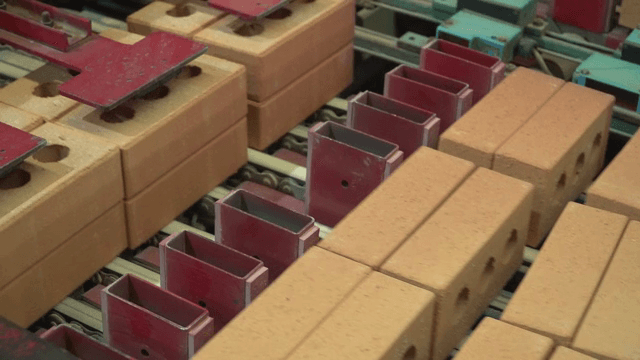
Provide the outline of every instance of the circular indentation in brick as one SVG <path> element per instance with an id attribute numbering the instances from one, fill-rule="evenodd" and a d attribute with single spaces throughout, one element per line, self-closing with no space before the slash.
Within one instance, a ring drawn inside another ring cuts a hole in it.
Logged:
<path id="1" fill-rule="evenodd" d="M 341 184 L 343 188 L 348 188 L 349 186 L 349 184 L 347 180 L 343 180 L 342 179 Z"/>
<path id="2" fill-rule="evenodd" d="M 463 308 L 468 304 L 470 295 L 470 291 L 469 288 L 465 287 L 464 288 L 460 290 L 456 299 L 455 306 L 456 307 L 456 311 L 458 311 L 458 316 L 456 316 L 456 323 L 463 315 Z"/>
<path id="3" fill-rule="evenodd" d="M 166 12 L 167 15 L 174 17 L 186 17 L 192 15 L 195 11 L 191 6 L 185 5 L 176 5 L 174 8 Z"/>
<path id="4" fill-rule="evenodd" d="M 255 36 L 260 34 L 264 32 L 264 26 L 260 24 L 256 23 L 247 23 L 249 24 L 244 24 L 237 28 L 234 32 L 235 33 L 241 36 L 248 37 Z"/>
<path id="5" fill-rule="evenodd" d="M 67 146 L 60 145 L 54 144 L 56 145 L 50 145 L 40 149 L 37 153 L 33 155 L 33 158 L 38 161 L 43 163 L 47 163 L 58 162 L 66 158 L 70 154 L 70 150 Z"/>
<path id="6" fill-rule="evenodd" d="M 402 358 L 402 360 L 412 360 L 416 359 L 417 353 L 416 347 L 412 345 L 406 350 Z"/>
<path id="7" fill-rule="evenodd" d="M 495 270 L 495 264 L 496 260 L 494 257 L 490 257 L 487 261 L 484 268 L 481 276 L 480 285 L 480 293 L 484 293 L 486 290 L 490 281 L 489 281 Z"/>
<path id="8" fill-rule="evenodd" d="M 150 355 L 149 351 L 145 349 L 141 349 L 141 355 L 143 355 L 145 357 L 149 357 Z"/>
<path id="9" fill-rule="evenodd" d="M 564 173 L 563 172 L 559 179 L 557 183 L 557 187 L 555 188 L 558 190 L 563 190 L 566 184 L 566 174 Z"/>
<path id="10" fill-rule="evenodd" d="M 169 94 L 170 90 L 166 85 L 162 85 L 142 96 L 143 101 L 144 100 L 145 100 L 149 101 L 161 99 L 165 97 Z"/>
<path id="11" fill-rule="evenodd" d="M 512 230 L 505 244 L 505 246 L 503 256 L 503 263 L 508 263 L 513 255 L 515 248 L 516 250 L 516 245 L 518 241 L 518 232 L 516 229 L 512 229 Z"/>
<path id="12" fill-rule="evenodd" d="M 292 11 L 288 9 L 284 8 L 280 8 L 267 16 L 268 19 L 273 19 L 277 20 L 284 19 L 291 16 L 292 15 Z"/>
<path id="13" fill-rule="evenodd" d="M 33 95 L 42 98 L 46 98 L 58 96 L 59 94 L 58 86 L 62 82 L 45 82 L 35 87 L 33 91 Z"/>
<path id="14" fill-rule="evenodd" d="M 20 169 L 15 169 L 5 176 L 0 179 L 0 190 L 9 190 L 19 188 L 27 184 L 31 180 L 31 175 L 27 171 Z"/>
<path id="15" fill-rule="evenodd" d="M 578 157 L 576 161 L 575 168 L 575 174 L 578 175 L 580 174 L 584 166 L 585 160 L 585 154 L 583 153 L 581 153 Z"/>
<path id="16" fill-rule="evenodd" d="M 202 73 L 202 69 L 200 67 L 192 65 L 190 65 L 183 67 L 183 68 L 178 76 L 178 78 L 185 79 L 193 78 L 198 76 Z"/>
<path id="17" fill-rule="evenodd" d="M 207 305 L 204 301 L 200 300 L 199 302 L 198 300 L 198 303 L 201 307 L 206 308 L 207 306 Z"/>
<path id="18" fill-rule="evenodd" d="M 108 123 L 121 123 L 133 119 L 135 116 L 135 110 L 125 105 L 121 105 L 112 110 L 106 111 L 101 114 L 100 117 L 102 120 Z"/>
<path id="19" fill-rule="evenodd" d="M 593 143 L 593 149 L 597 148 L 601 145 L 602 139 L 602 135 L 603 134 L 599 133 L 595 136 Z"/>

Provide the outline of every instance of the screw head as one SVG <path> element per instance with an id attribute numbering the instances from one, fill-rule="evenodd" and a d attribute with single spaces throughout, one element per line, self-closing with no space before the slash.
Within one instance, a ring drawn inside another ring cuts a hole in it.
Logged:
<path id="1" fill-rule="evenodd" d="M 454 24 L 454 21 L 450 19 L 449 19 L 445 21 L 444 20 L 444 25 L 449 26 Z"/>
<path id="2" fill-rule="evenodd" d="M 538 18 L 536 18 L 533 22 L 534 25 L 537 26 L 542 26 L 544 23 L 542 19 Z"/>
<path id="3" fill-rule="evenodd" d="M 591 72 L 587 69 L 583 69 L 579 72 L 584 75 L 589 75 L 590 73 Z"/>
<path id="4" fill-rule="evenodd" d="M 503 36 L 499 36 L 498 38 L 497 36 L 497 40 L 500 42 L 506 43 L 507 42 L 507 38 Z"/>

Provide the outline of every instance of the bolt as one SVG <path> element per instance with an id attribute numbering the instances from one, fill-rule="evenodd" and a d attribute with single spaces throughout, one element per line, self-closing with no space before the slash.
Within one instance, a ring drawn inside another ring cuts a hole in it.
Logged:
<path id="1" fill-rule="evenodd" d="M 583 69 L 579 72 L 584 75 L 589 75 L 590 73 L 591 72 L 587 69 Z"/>
<path id="2" fill-rule="evenodd" d="M 500 42 L 506 43 L 507 42 L 507 38 L 503 36 L 499 36 L 498 38 L 497 36 L 497 40 Z"/>
<path id="3" fill-rule="evenodd" d="M 534 25 L 539 27 L 544 25 L 544 23 L 542 19 L 538 18 L 536 18 L 533 22 Z"/>
<path id="4" fill-rule="evenodd" d="M 54 23 L 49 12 L 47 11 L 45 11 L 41 13 L 41 22 L 45 25 L 51 27 L 53 27 Z"/>
<path id="5" fill-rule="evenodd" d="M 449 19 L 445 21 L 444 24 L 444 25 L 449 26 L 454 24 L 454 21 L 450 19 Z"/>

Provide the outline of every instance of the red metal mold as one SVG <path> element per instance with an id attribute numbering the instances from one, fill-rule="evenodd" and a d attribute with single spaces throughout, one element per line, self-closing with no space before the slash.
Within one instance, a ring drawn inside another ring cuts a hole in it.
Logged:
<path id="1" fill-rule="evenodd" d="M 319 241 L 319 230 L 315 225 L 314 219 L 307 215 L 298 213 L 244 190 L 236 190 L 216 202 L 215 213 L 215 235 L 216 241 L 261 260 L 269 270 L 269 282 L 273 281 L 290 265 L 310 248 Z"/>
<path id="2" fill-rule="evenodd" d="M 398 145 L 399 148 L 407 158 L 422 145 L 436 148 L 439 134 L 440 119 L 433 113 L 368 91 L 357 95 L 348 102 L 347 127 L 360 131 Z"/>
<path id="3" fill-rule="evenodd" d="M 45 359 L 66 360 L 78 360 L 78 358 L 56 346 L 50 342 L 43 339 L 0 316 L 0 359 L 25 360 L 41 360 Z"/>
<path id="4" fill-rule="evenodd" d="M 235 15 L 244 20 L 250 21 L 259 19 L 269 15 L 288 4 L 292 0 L 208 0 L 209 5 L 215 8 Z"/>
<path id="5" fill-rule="evenodd" d="M 185 231 L 168 237 L 160 243 L 160 268 L 162 288 L 206 308 L 215 320 L 215 332 L 218 332 L 266 288 L 268 284 L 268 270 L 261 261 L 230 248 L 195 234 Z"/>
<path id="6" fill-rule="evenodd" d="M 596 33 L 603 33 L 608 32 L 615 5 L 613 0 L 554 0 L 553 18 L 558 21 L 566 24 L 571 25 Z"/>
<path id="7" fill-rule="evenodd" d="M 268 200 L 278 205 L 301 214 L 305 214 L 304 202 L 290 195 L 288 195 L 279 191 L 257 183 L 249 181 L 245 181 L 236 188 L 241 189 Z M 301 166 L 305 167 L 306 163 Z"/>
<path id="8" fill-rule="evenodd" d="M 188 359 L 214 335 L 213 320 L 206 309 L 130 274 L 122 277 L 102 291 L 102 310 L 104 335 L 111 346 L 131 356 L 148 359 Z"/>
<path id="9" fill-rule="evenodd" d="M 104 285 L 98 284 L 83 294 L 82 295 L 83 300 L 99 308 L 101 308 L 101 295 L 102 291 L 105 287 Z"/>
<path id="10" fill-rule="evenodd" d="M 124 354 L 78 331 L 67 325 L 58 325 L 48 330 L 41 335 L 41 338 L 45 339 L 72 354 L 81 360 L 134 360 L 135 358 Z"/>
<path id="11" fill-rule="evenodd" d="M 403 159 L 403 153 L 399 150 L 397 145 L 333 122 L 318 123 L 309 130 L 309 137 L 305 205 L 308 214 L 314 217 L 319 223 L 333 227 L 354 208 L 393 172 L 401 163 Z"/>
<path id="12" fill-rule="evenodd" d="M 140 252 L 134 256 L 134 259 L 141 263 L 158 271 L 160 268 L 160 256 L 159 249 L 154 246 L 148 246 Z"/>
<path id="13" fill-rule="evenodd" d="M 18 165 L 28 157 L 47 144 L 47 140 L 32 135 L 27 132 L 21 130 L 0 122 L 0 178 L 7 175 Z"/>

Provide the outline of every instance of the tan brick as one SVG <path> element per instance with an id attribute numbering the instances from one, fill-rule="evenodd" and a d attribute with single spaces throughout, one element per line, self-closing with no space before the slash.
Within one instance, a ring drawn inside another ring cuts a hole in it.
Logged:
<path id="1" fill-rule="evenodd" d="M 576 335 L 572 347 L 600 359 L 614 360 L 635 360 L 640 358 L 640 301 L 640 244 L 640 222 L 631 221 L 628 226 L 611 261 L 608 269 L 585 317 Z"/>
<path id="2" fill-rule="evenodd" d="M 506 78 L 468 112 L 441 135 L 438 146 L 439 150 L 473 162 L 478 166 L 491 169 L 493 164 L 495 152 L 562 87 L 564 81 L 524 67 L 520 67 Z"/>
<path id="3" fill-rule="evenodd" d="M 330 360 L 339 359 L 362 360 L 385 360 L 428 359 L 430 354 L 431 336 L 435 298 L 433 293 L 373 271 L 293 353 L 287 360 Z"/>
<path id="4" fill-rule="evenodd" d="M 377 268 L 425 221 L 474 170 L 474 164 L 426 147 L 422 147 L 417 150 L 385 181 L 340 222 L 318 246 L 342 255 L 372 267 Z"/>
<path id="5" fill-rule="evenodd" d="M 585 190 L 602 167 L 615 97 L 572 83 L 567 83 L 541 109 L 504 144 L 496 152 L 493 169 L 500 172 L 529 182 L 535 185 L 534 203 L 527 243 L 531 246 L 537 246 L 549 231 L 567 203 L 576 198 Z"/>
<path id="6" fill-rule="evenodd" d="M 313 247 L 301 258 L 295 262 L 248 307 L 224 328 L 195 355 L 194 360 L 213 359 L 238 360 L 254 359 L 269 360 L 284 359 L 321 323 L 370 272 L 370 268 L 319 248 Z"/>
<path id="7" fill-rule="evenodd" d="M 32 114 L 6 104 L 0 103 L 0 122 L 4 123 L 27 132 L 31 131 L 44 123 L 44 119 L 38 115 Z"/>
<path id="8" fill-rule="evenodd" d="M 353 0 L 316 0 L 312 2 L 296 0 L 259 23 L 250 25 L 235 16 L 228 16 L 196 34 L 194 39 L 209 46 L 209 54 L 248 66 L 248 95 L 250 100 L 262 102 L 282 89 L 352 42 L 354 35 L 355 5 Z M 251 36 L 242 36 L 258 28 L 262 29 L 261 33 Z M 310 94 L 315 90 L 309 86 L 304 92 Z"/>
<path id="9" fill-rule="evenodd" d="M 491 318 L 485 318 L 474 331 L 469 339 L 454 359 L 458 360 L 547 360 L 553 349 L 553 341 L 545 337 Z"/>
<path id="10" fill-rule="evenodd" d="M 628 222 L 627 217 L 571 202 L 567 206 L 558 220 L 544 244 L 539 254 L 502 315 L 502 320 L 549 337 L 561 345 L 569 346 L 582 318 L 586 312 Z"/>
<path id="11" fill-rule="evenodd" d="M 380 271 L 434 292 L 437 297 L 437 307 L 434 336 L 434 360 L 444 360 L 459 342 L 521 264 L 525 239 L 531 208 L 533 186 L 528 183 L 479 167 L 408 240 L 382 265 Z"/>
<path id="12" fill-rule="evenodd" d="M 130 32 L 146 36 L 155 31 L 164 31 L 191 38 L 199 31 L 212 24 L 223 17 L 225 13 L 219 10 L 210 7 L 204 2 L 200 4 L 190 2 L 186 3 L 181 6 L 167 2 L 161 1 L 155 1 L 127 17 L 127 25 Z"/>
<path id="13" fill-rule="evenodd" d="M 548 360 L 596 360 L 596 359 L 568 348 L 560 346 L 559 345 L 554 352 L 552 357 Z"/>

